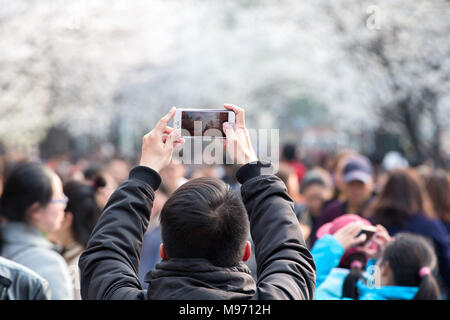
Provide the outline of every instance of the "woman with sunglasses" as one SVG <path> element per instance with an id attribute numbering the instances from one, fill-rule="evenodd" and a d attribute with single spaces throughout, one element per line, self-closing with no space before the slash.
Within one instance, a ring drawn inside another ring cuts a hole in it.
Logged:
<path id="1" fill-rule="evenodd" d="M 67 199 L 63 192 L 61 179 L 52 171 L 40 164 L 23 162 L 14 166 L 6 176 L 3 192 L 0 203 L 0 215 L 3 221 L 2 230 L 1 256 L 10 259 L 31 269 L 43 278 L 49 283 L 52 299 L 73 299 L 73 289 L 68 267 L 63 257 L 57 252 L 52 244 L 47 238 L 48 234 L 60 228 L 64 217 L 64 210 L 67 204 Z"/>

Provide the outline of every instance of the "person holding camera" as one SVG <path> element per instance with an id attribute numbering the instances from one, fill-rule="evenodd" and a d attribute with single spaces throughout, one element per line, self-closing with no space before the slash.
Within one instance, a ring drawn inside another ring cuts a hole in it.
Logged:
<path id="1" fill-rule="evenodd" d="M 318 231 L 318 239 L 312 249 L 312 253 L 317 266 L 317 287 L 315 295 L 315 300 L 440 300 L 440 290 L 435 275 L 437 258 L 433 246 L 424 237 L 407 233 L 400 233 L 393 239 L 382 225 L 371 226 L 370 221 L 353 214 L 346 214 L 322 226 Z"/>
<path id="2" fill-rule="evenodd" d="M 149 286 L 147 290 L 142 289 L 137 276 L 142 239 L 147 227 L 155 191 L 162 182 L 158 170 L 170 163 L 174 147 L 185 142 L 168 124 L 175 112 L 174 108 L 159 121 L 154 129 L 143 138 L 142 153 L 140 165 L 132 169 L 128 178 L 112 195 L 92 233 L 85 252 L 81 256 L 79 264 L 81 273 L 81 294 L 84 299 L 313 299 L 316 271 L 312 256 L 307 248 L 294 212 L 292 199 L 288 195 L 284 183 L 272 173 L 271 164 L 258 160 L 251 144 L 245 124 L 244 110 L 234 105 L 225 105 L 226 109 L 236 113 L 236 126 L 224 124 L 227 150 L 235 161 L 242 166 L 237 173 L 237 179 L 241 184 L 241 197 L 220 179 L 208 178 L 194 179 L 184 184 L 175 191 L 166 202 L 160 214 L 162 242 L 160 249 L 162 261 L 144 277 Z M 251 248 L 248 241 L 249 231 L 254 242 L 257 267 L 257 282 L 254 281 L 248 268 L 243 262 L 251 256 Z"/>

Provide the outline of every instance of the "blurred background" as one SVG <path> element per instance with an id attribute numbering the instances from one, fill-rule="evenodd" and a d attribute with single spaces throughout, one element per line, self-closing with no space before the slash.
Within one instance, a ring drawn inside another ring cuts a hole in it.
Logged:
<path id="1" fill-rule="evenodd" d="M 0 0 L 0 153 L 14 159 L 22 157 L 75 163 L 81 159 L 92 161 L 117 158 L 135 163 L 142 137 L 171 106 L 211 108 L 221 107 L 225 103 L 233 103 L 246 108 L 250 128 L 280 128 L 280 145 L 291 143 L 297 145 L 299 156 L 308 167 L 323 163 L 327 156 L 345 148 L 353 149 L 368 156 L 375 165 L 380 164 L 390 152 L 395 151 L 393 161 L 406 161 L 412 165 L 427 164 L 434 167 L 450 168 L 450 154 L 450 2 L 442 0 L 395 0 L 385 1 L 343 0 L 339 1 L 249 0 L 210 1 L 198 0 L 75 0 Z"/>

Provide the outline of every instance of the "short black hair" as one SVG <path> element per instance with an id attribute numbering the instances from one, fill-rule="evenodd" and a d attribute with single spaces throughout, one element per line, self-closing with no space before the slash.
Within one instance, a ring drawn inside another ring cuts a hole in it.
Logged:
<path id="1" fill-rule="evenodd" d="M 283 160 L 292 161 L 296 159 L 297 146 L 294 144 L 292 144 L 288 143 L 290 144 L 285 144 L 282 149 L 282 156 Z"/>
<path id="2" fill-rule="evenodd" d="M 228 267 L 236 265 L 242 258 L 245 249 L 245 245 L 249 235 L 249 222 L 245 207 L 240 196 L 221 180 L 214 178 L 199 178 L 189 181 L 177 189 L 165 203 L 160 216 L 162 241 L 169 258 L 202 258 L 207 259 L 214 265 L 222 267 Z"/>

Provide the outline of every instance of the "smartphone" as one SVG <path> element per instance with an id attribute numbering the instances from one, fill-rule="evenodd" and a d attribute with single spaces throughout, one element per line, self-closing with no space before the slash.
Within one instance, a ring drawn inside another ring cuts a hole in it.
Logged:
<path id="1" fill-rule="evenodd" d="M 363 226 L 361 230 L 356 237 L 359 237 L 362 233 L 366 234 L 366 240 L 362 243 L 359 244 L 359 246 L 363 246 L 367 244 L 371 239 L 377 231 L 377 228 L 373 226 L 365 225 L 367 226 Z"/>
<path id="2" fill-rule="evenodd" d="M 223 123 L 228 122 L 234 125 L 235 123 L 235 113 L 232 111 L 224 109 L 189 109 L 177 108 L 174 118 L 174 129 L 184 138 L 206 137 L 225 138 L 225 135 L 223 131 Z"/>

